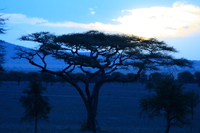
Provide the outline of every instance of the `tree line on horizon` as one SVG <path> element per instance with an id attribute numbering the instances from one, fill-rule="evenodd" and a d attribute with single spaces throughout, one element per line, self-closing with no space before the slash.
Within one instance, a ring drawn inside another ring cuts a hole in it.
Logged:
<path id="1" fill-rule="evenodd" d="M 63 79 L 58 76 L 47 73 L 35 72 L 31 72 L 13 71 L 2 71 L 0 76 L 0 80 L 3 81 L 14 81 L 18 82 L 18 84 L 23 81 L 30 81 L 36 78 L 44 83 L 48 84 L 49 83 L 61 82 L 65 82 Z M 193 74 L 191 72 L 187 71 L 185 71 L 177 73 L 177 75 L 175 79 L 176 80 L 181 83 L 184 84 L 192 83 L 200 85 L 200 72 L 198 72 L 198 71 Z M 153 72 L 149 74 L 142 73 L 140 77 L 137 81 L 132 81 L 134 82 L 138 82 L 145 83 L 151 81 L 156 81 L 160 79 L 166 73 L 158 72 Z M 125 81 L 128 79 L 132 78 L 137 74 L 133 73 L 127 73 L 125 74 L 121 72 L 115 72 L 111 74 L 110 73 L 110 77 L 118 76 L 119 78 Z M 72 73 L 71 76 L 83 78 L 87 76 L 83 73 Z M 77 82 L 81 82 L 79 81 L 77 80 Z M 90 82 L 94 82 L 96 81 L 92 81 Z"/>

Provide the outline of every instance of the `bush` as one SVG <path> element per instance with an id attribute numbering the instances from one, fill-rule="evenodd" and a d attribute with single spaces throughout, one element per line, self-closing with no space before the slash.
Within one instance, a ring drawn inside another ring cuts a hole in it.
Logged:
<path id="1" fill-rule="evenodd" d="M 151 87 L 155 92 L 154 94 L 147 96 L 147 97 L 140 100 L 141 114 L 144 112 L 147 113 L 150 118 L 154 117 L 155 116 L 160 116 L 160 115 L 165 117 L 167 125 L 166 128 L 166 133 L 168 133 L 172 124 L 172 123 L 181 126 L 188 123 L 188 121 L 187 117 L 191 112 L 190 104 L 191 97 L 184 93 L 183 88 L 183 86 L 175 81 L 173 76 L 167 75 L 168 76 L 164 76 L 157 82 L 152 86 Z"/>
<path id="2" fill-rule="evenodd" d="M 41 82 L 32 81 L 31 83 L 30 81 L 29 89 L 26 89 L 22 92 L 27 95 L 26 96 L 22 96 L 19 100 L 23 108 L 24 106 L 25 110 L 24 115 L 21 119 L 21 122 L 26 121 L 34 121 L 35 123 L 35 133 L 37 132 L 37 127 L 38 121 L 39 119 L 48 121 L 48 115 L 50 112 L 51 108 L 48 102 L 48 98 L 44 96 L 41 95 L 44 90 L 45 92 L 46 88 L 42 86 Z"/>

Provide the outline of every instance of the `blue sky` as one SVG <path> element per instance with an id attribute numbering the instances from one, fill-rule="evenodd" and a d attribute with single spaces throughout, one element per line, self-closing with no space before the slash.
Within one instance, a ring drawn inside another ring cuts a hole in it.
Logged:
<path id="1" fill-rule="evenodd" d="M 193 60 L 200 60 L 200 0 L 174 1 L 176 0 L 108 0 L 106 1 L 98 0 L 36 0 L 32 1 L 20 0 L 6 0 L 1 3 L 0 11 L 4 17 L 10 18 L 7 22 L 6 27 L 8 30 L 6 34 L 0 36 L 1 39 L 11 43 L 28 47 L 34 47 L 38 44 L 28 42 L 24 42 L 17 40 L 20 36 L 35 32 L 48 31 L 58 35 L 63 34 L 79 32 L 84 32 L 90 30 L 100 30 L 109 33 L 118 33 L 133 34 L 138 36 L 151 37 L 155 37 L 162 41 L 164 41 L 171 46 L 175 47 L 179 52 L 173 56 L 178 57 L 182 57 Z"/>

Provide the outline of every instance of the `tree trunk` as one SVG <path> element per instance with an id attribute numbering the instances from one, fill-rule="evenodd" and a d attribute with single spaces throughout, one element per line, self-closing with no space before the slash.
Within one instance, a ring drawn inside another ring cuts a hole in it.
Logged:
<path id="1" fill-rule="evenodd" d="M 35 119 L 35 126 L 34 133 L 37 133 L 37 128 L 38 116 L 36 114 Z"/>
<path id="2" fill-rule="evenodd" d="M 92 110 L 92 106 L 90 110 L 89 109 L 87 116 L 88 114 L 86 124 L 86 130 L 96 132 L 98 129 L 97 123 L 95 122 L 97 122 L 96 119 L 96 112 L 95 112 L 93 108 Z"/>
<path id="3" fill-rule="evenodd" d="M 91 131 L 95 132 L 101 129 L 99 127 L 96 119 L 98 106 L 99 92 L 101 85 L 102 84 L 97 85 L 99 84 L 96 84 L 93 89 L 92 95 L 87 97 L 87 103 L 85 103 L 88 115 L 87 117 L 86 124 L 86 129 L 87 131 Z"/>
<path id="4" fill-rule="evenodd" d="M 72 80 L 66 80 L 73 86 L 74 86 L 80 95 L 83 101 L 86 108 L 87 114 L 87 119 L 85 124 L 83 125 L 81 130 L 86 131 L 90 131 L 97 132 L 95 131 L 100 130 L 99 126 L 98 126 L 96 118 L 97 114 L 98 103 L 99 95 L 99 91 L 104 82 L 100 81 L 99 82 L 95 82 L 95 84 L 93 88 L 92 93 L 89 88 L 89 87 L 91 82 L 83 82 L 85 85 L 85 93 L 83 93 L 83 90 Z"/>
<path id="5" fill-rule="evenodd" d="M 194 108 L 192 106 L 191 109 L 192 119 L 194 119 Z"/>
<path id="6" fill-rule="evenodd" d="M 37 99 L 37 94 L 34 94 L 34 106 L 35 120 L 35 126 L 34 133 L 37 133 L 37 129 L 38 119 L 38 115 L 37 108 L 38 110 L 37 104 L 38 106 Z"/>
<path id="7" fill-rule="evenodd" d="M 170 128 L 171 124 L 171 121 L 169 116 L 167 116 L 166 120 L 167 118 L 167 124 L 166 128 L 165 133 L 169 133 Z"/>

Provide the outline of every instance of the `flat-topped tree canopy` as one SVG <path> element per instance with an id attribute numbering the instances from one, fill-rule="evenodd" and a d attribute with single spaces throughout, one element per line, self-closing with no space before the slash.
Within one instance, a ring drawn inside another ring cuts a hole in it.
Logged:
<path id="1" fill-rule="evenodd" d="M 43 66 L 37 66 L 46 71 L 47 67 L 45 60 L 46 56 L 51 55 L 57 59 L 62 60 L 66 62 L 66 67 L 61 70 L 63 72 L 72 72 L 76 69 L 80 69 L 83 73 L 90 73 L 92 68 L 92 72 L 98 73 L 104 71 L 105 74 L 109 74 L 114 71 L 120 68 L 123 64 L 123 62 L 128 58 L 125 56 L 127 50 L 136 46 L 136 42 L 140 40 L 140 38 L 133 36 L 124 35 L 116 34 L 106 34 L 102 32 L 96 31 L 90 31 L 83 33 L 77 33 L 69 34 L 58 36 L 53 35 L 48 32 L 42 32 L 30 34 L 26 36 L 23 36 L 19 39 L 27 41 L 32 41 L 40 43 L 39 48 L 35 51 L 39 52 L 37 54 L 40 58 L 44 64 Z"/>
<path id="2" fill-rule="evenodd" d="M 61 46 L 60 47 L 61 51 L 59 54 L 54 55 L 55 57 L 65 59 L 66 63 L 71 63 L 82 66 L 86 67 L 90 67 L 100 69 L 111 69 L 115 67 L 119 66 L 123 64 L 122 61 L 126 60 L 125 55 L 125 51 L 131 47 L 132 47 L 136 46 L 135 41 L 140 39 L 135 36 L 119 35 L 109 34 L 105 34 L 101 32 L 95 31 L 90 31 L 85 33 L 80 33 L 70 34 L 59 36 L 56 39 L 56 43 Z"/>
<path id="3" fill-rule="evenodd" d="M 123 34 L 106 34 L 102 32 L 96 31 L 87 31 L 89 32 L 81 33 L 75 33 L 62 35 L 57 38 L 57 42 L 61 42 L 66 44 L 65 45 L 70 47 L 70 48 L 75 46 L 80 49 L 97 50 L 99 50 L 107 48 L 119 46 L 117 47 L 123 49 L 121 48 L 128 46 L 126 45 L 140 40 L 140 38 L 136 36 L 131 36 Z"/>
<path id="4" fill-rule="evenodd" d="M 127 51 L 126 54 L 130 56 L 130 59 L 127 63 L 126 61 L 126 65 L 130 65 L 139 69 L 138 71 L 138 75 L 142 70 L 159 70 L 161 66 L 169 67 L 173 66 L 184 67 L 192 67 L 192 62 L 187 60 L 183 58 L 177 59 L 172 56 L 172 54 L 178 52 L 174 47 L 168 46 L 165 42 L 161 41 L 156 40 L 158 39 L 152 38 L 146 38 L 148 39 L 143 38 L 138 42 L 136 46 Z"/>
<path id="5" fill-rule="evenodd" d="M 84 73 L 90 73 L 92 72 L 96 74 L 102 72 L 106 74 L 110 74 L 113 72 L 122 68 L 127 68 L 130 66 L 135 69 L 136 67 L 138 70 L 137 76 L 143 70 L 158 70 L 160 66 L 172 66 L 176 65 L 182 67 L 191 67 L 191 62 L 185 59 L 176 59 L 170 54 L 178 52 L 175 48 L 168 46 L 165 42 L 156 40 L 155 38 L 146 38 L 138 37 L 133 35 L 117 34 L 106 34 L 102 32 L 92 30 L 87 32 L 81 33 L 74 33 L 66 34 L 58 36 L 52 34 L 48 32 L 43 32 L 35 33 L 20 37 L 21 40 L 38 42 L 40 44 L 38 49 L 35 51 L 39 52 L 35 55 L 39 56 L 43 63 L 43 65 L 38 66 L 45 71 L 48 69 L 45 60 L 46 56 L 50 55 L 65 62 L 66 62 L 66 67 L 61 70 L 61 72 L 66 73 L 72 72 L 76 69 L 80 69 Z"/>

